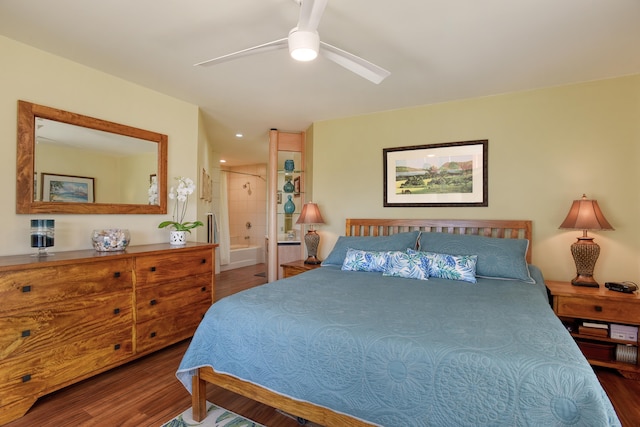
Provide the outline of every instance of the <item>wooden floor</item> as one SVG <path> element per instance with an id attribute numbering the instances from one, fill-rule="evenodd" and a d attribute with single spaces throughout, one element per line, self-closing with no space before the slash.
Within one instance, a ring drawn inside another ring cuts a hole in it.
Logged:
<path id="1" fill-rule="evenodd" d="M 175 372 L 189 342 L 182 342 L 151 355 L 41 398 L 23 418 L 5 425 L 5 427 L 90 426 L 157 427 L 190 407 L 190 395 L 176 379 Z M 624 427 L 640 427 L 640 381 L 626 380 L 614 371 L 596 370 L 597 374 L 615 406 Z M 209 385 L 207 394 L 208 400 L 270 427 L 290 427 L 299 426 L 296 421 L 279 413 L 273 409 L 213 386 Z M 255 275 L 265 271 L 264 264 L 223 272 L 216 277 L 216 299 L 221 298 L 244 289 L 265 283 L 267 279 Z"/>

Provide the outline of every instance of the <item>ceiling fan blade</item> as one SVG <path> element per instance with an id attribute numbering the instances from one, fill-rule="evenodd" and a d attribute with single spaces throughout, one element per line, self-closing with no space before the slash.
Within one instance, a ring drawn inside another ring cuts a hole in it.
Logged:
<path id="1" fill-rule="evenodd" d="M 320 52 L 326 57 L 332 61 L 345 68 L 376 84 L 380 83 L 391 74 L 389 71 L 366 60 L 336 47 L 321 41 L 320 44 L 321 47 Z"/>
<path id="2" fill-rule="evenodd" d="M 328 0 L 302 0 L 297 29 L 304 31 L 317 31 L 320 21 L 325 9 Z"/>
<path id="3" fill-rule="evenodd" d="M 279 49 L 287 48 L 288 44 L 288 38 L 284 38 L 266 43 L 225 55 L 194 64 L 194 66 L 209 66 L 251 55 Z"/>

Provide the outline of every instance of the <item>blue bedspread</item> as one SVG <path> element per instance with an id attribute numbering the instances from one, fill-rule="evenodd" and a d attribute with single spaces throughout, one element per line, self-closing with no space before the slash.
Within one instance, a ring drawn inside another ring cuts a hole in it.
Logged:
<path id="1" fill-rule="evenodd" d="M 620 426 L 618 418 L 591 368 L 548 304 L 543 286 L 514 281 L 479 279 L 477 284 L 432 278 L 427 281 L 389 277 L 383 277 L 381 273 L 349 272 L 332 267 L 324 267 L 293 277 L 257 287 L 223 299 L 213 305 L 199 326 L 176 374 L 187 389 L 191 391 L 191 376 L 195 368 L 207 366 L 296 399 L 311 402 L 381 426 Z M 532 274 L 538 283 L 543 283 L 539 270 L 532 266 Z"/>

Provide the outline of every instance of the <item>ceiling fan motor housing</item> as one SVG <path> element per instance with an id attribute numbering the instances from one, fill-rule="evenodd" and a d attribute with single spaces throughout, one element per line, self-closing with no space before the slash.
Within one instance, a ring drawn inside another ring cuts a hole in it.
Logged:
<path id="1" fill-rule="evenodd" d="M 318 31 L 310 31 L 300 30 L 296 27 L 290 31 L 288 38 L 288 45 L 290 54 L 293 59 L 300 61 L 310 61 L 315 59 L 318 54 L 320 41 Z"/>

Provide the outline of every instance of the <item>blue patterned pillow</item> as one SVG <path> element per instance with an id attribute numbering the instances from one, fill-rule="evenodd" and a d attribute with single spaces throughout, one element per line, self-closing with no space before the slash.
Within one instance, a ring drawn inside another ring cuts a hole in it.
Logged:
<path id="1" fill-rule="evenodd" d="M 384 272 L 387 262 L 389 251 L 368 251 L 350 248 L 348 250 L 341 269 L 347 271 L 357 271 Z"/>
<path id="2" fill-rule="evenodd" d="M 477 255 L 454 255 L 438 253 L 416 251 L 409 249 L 406 251 L 410 254 L 420 254 L 427 258 L 429 262 L 428 276 L 454 280 L 465 281 L 473 283 L 477 283 L 476 274 Z"/>
<path id="3" fill-rule="evenodd" d="M 428 280 L 429 274 L 429 262 L 427 258 L 416 251 L 408 252 L 389 252 L 387 258 L 387 262 L 385 270 L 383 272 L 383 276 L 390 276 L 416 279 L 423 280 Z"/>

